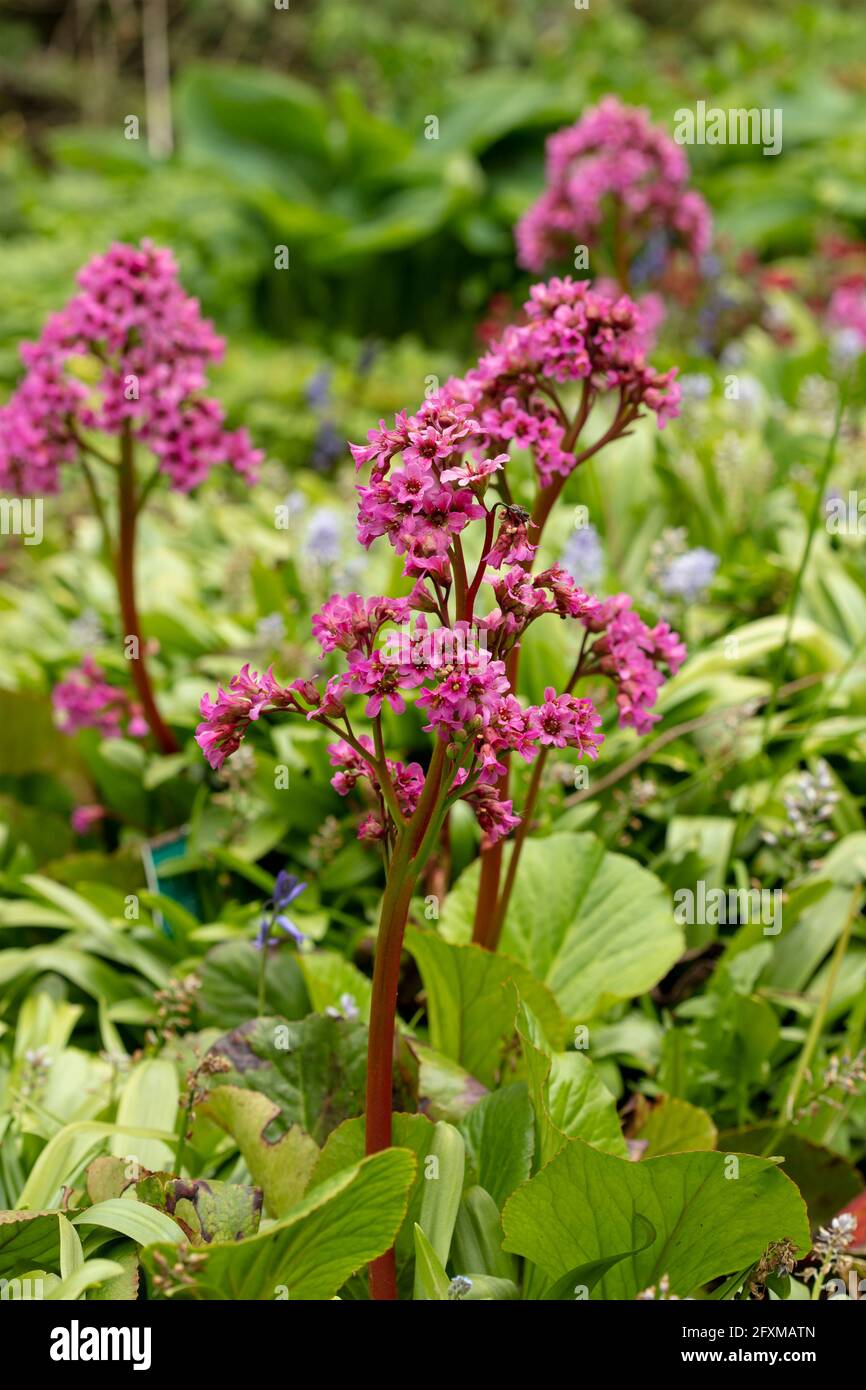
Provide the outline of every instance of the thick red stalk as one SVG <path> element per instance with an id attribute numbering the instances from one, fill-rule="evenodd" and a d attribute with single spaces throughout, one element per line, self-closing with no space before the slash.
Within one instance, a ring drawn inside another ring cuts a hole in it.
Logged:
<path id="1" fill-rule="evenodd" d="M 445 743 L 437 740 L 425 780 L 422 796 L 410 822 L 401 829 L 389 867 L 381 909 L 374 968 L 367 1060 L 365 1153 L 369 1156 L 389 1147 L 392 1141 L 392 1094 L 397 992 L 403 939 L 414 888 L 435 840 L 431 832 L 442 804 L 441 790 L 446 760 Z M 392 1300 L 397 1298 L 395 1257 L 393 1249 L 369 1265 L 370 1296 L 376 1300 Z"/>
<path id="2" fill-rule="evenodd" d="M 136 649 L 132 656 L 132 675 L 145 717 L 161 752 L 166 754 L 178 751 L 179 746 L 173 734 L 160 716 L 150 681 L 145 658 L 145 646 L 137 609 L 135 585 L 135 553 L 137 510 L 134 463 L 134 441 L 127 425 L 121 437 L 121 452 L 118 480 L 119 535 L 115 562 L 117 586 L 124 636 L 136 638 Z"/>

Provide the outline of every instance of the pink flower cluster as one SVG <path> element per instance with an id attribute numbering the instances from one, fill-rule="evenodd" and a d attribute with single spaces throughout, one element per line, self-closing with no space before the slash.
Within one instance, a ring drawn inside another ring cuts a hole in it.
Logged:
<path id="1" fill-rule="evenodd" d="M 83 729 L 95 728 L 106 739 L 124 737 L 145 737 L 149 729 L 140 706 L 130 700 L 125 691 L 110 684 L 95 661 L 89 655 L 84 657 L 80 667 L 55 686 L 52 692 L 52 701 L 58 726 L 64 733 L 71 735 Z"/>
<path id="2" fill-rule="evenodd" d="M 504 446 L 530 449 L 542 486 L 567 475 L 577 464 L 576 444 L 555 395 L 555 384 L 581 382 L 584 392 L 581 423 L 585 423 L 599 394 L 618 391 L 617 428 L 625 428 L 644 408 L 656 414 L 660 427 L 678 414 L 680 394 L 675 369 L 659 374 L 647 361 L 643 350 L 646 327 L 635 304 L 625 296 L 600 294 L 585 282 L 557 278 L 533 287 L 525 309 L 526 323 L 510 326 L 465 378 L 451 380 L 411 416 L 402 411 L 389 429 L 384 422 L 368 433 L 368 444 L 350 446 L 357 468 L 371 466 L 370 484 L 360 486 L 358 538 L 367 548 L 377 537 L 386 536 L 398 554 L 405 556 L 404 574 L 446 582 L 450 576 L 449 552 L 467 524 L 486 515 L 480 499 L 508 461 Z M 524 532 L 514 531 L 515 545 L 506 544 L 503 532 L 493 551 L 502 563 L 531 559 L 533 550 Z"/>
<path id="3" fill-rule="evenodd" d="M 370 784 L 377 796 L 381 797 L 381 784 L 374 767 L 374 741 L 367 735 L 361 735 L 358 741 L 359 749 L 342 740 L 327 747 L 331 765 L 337 769 L 330 783 L 340 796 L 347 796 L 362 778 Z M 416 810 L 424 784 L 423 770 L 418 763 L 405 764 L 386 758 L 386 764 L 401 812 L 407 818 Z M 358 838 L 364 840 L 380 840 L 386 837 L 386 822 L 384 811 L 366 815 L 358 830 Z"/>
<path id="4" fill-rule="evenodd" d="M 432 576 L 441 580 L 449 577 L 449 550 L 454 540 L 471 520 L 485 516 L 474 489 L 460 483 L 462 452 L 479 445 L 479 427 L 468 404 L 461 404 L 442 390 L 425 402 L 413 417 L 401 411 L 390 430 L 382 420 L 378 429 L 369 431 L 367 446 L 349 445 L 357 468 L 372 464 L 370 485 L 359 486 L 358 539 L 366 548 L 379 536 L 387 536 L 397 553 L 405 556 L 404 573 L 413 577 Z M 399 456 L 399 467 L 391 468 L 392 462 Z"/>
<path id="5" fill-rule="evenodd" d="M 183 292 L 172 253 L 144 241 L 140 248 L 118 243 L 86 265 L 78 275 L 79 290 L 63 309 L 50 317 L 38 341 L 21 347 L 27 375 L 12 398 L 0 411 L 0 487 L 25 493 L 53 493 L 59 491 L 61 466 L 76 459 L 79 429 L 118 434 L 127 422 L 134 436 L 154 454 L 174 489 L 187 492 L 204 480 L 213 465 L 227 462 L 249 481 L 254 481 L 261 457 L 244 430 L 226 431 L 220 403 L 204 395 L 208 366 L 222 357 L 224 344 L 201 314 L 198 303 Z M 99 364 L 100 374 L 94 390 L 74 375 L 74 358 L 91 357 Z"/>
<path id="6" fill-rule="evenodd" d="M 575 245 L 592 245 L 596 240 L 613 201 L 617 234 L 632 254 L 642 247 L 659 232 L 697 261 L 708 250 L 712 234 L 709 209 L 700 195 L 688 189 L 689 168 L 685 153 L 659 128 L 651 124 L 645 110 L 625 106 L 609 95 L 571 126 L 554 133 L 547 142 L 545 190 L 519 221 L 515 230 L 519 262 L 534 273 L 573 254 Z"/>
<path id="7" fill-rule="evenodd" d="M 685 659 L 686 650 L 678 635 L 663 621 L 650 629 L 633 609 L 628 594 L 621 594 L 599 603 L 597 615 L 582 619 L 588 631 L 601 634 L 593 642 L 590 653 L 598 671 L 610 678 L 615 687 L 620 724 L 634 728 L 640 734 L 646 733 L 659 718 L 650 711 L 665 678 L 660 668 L 664 664 L 671 675 L 676 674 Z"/>
<path id="8" fill-rule="evenodd" d="M 603 736 L 596 732 L 601 720 L 591 701 L 546 692 L 545 705 L 523 709 L 511 691 L 502 660 L 471 644 L 468 624 L 430 630 L 424 617 L 417 618 L 414 631 L 401 631 L 396 647 L 389 643 L 370 651 L 370 625 L 359 623 L 360 614 L 383 613 L 392 602 L 380 597 L 360 605 L 357 594 L 346 599 L 331 597 L 313 622 L 330 645 L 341 622 L 344 637 L 353 623 L 364 628 L 358 646 L 346 652 L 348 670 L 328 681 L 324 699 L 313 682 L 300 680 L 282 688 L 269 671 L 262 677 L 245 667 L 214 700 L 204 695 L 196 738 L 209 762 L 217 770 L 238 747 L 251 723 L 267 710 L 294 711 L 344 734 L 328 751 L 336 771 L 331 785 L 344 796 L 364 777 L 378 795 L 382 792 L 383 762 L 403 816 L 412 816 L 423 788 L 423 774 L 417 763 L 407 764 L 376 756 L 370 736 L 354 737 L 347 719 L 346 702 L 358 694 L 366 697 L 365 716 L 377 719 L 386 700 L 398 714 L 405 709 L 405 694 L 414 690 L 416 706 L 427 714 L 426 728 L 448 745 L 453 794 L 464 796 L 473 806 L 488 837 L 507 832 L 516 822 L 508 802 L 497 803 L 496 783 L 506 769 L 502 757 L 513 750 L 530 762 L 544 743 L 575 747 L 580 755 L 595 758 Z M 382 814 L 367 816 L 360 830 L 361 838 L 381 838 L 387 832 Z"/>
<path id="9" fill-rule="evenodd" d="M 525 308 L 527 322 L 510 326 L 465 378 L 448 382 L 447 390 L 472 406 L 481 427 L 480 446 L 490 452 L 511 444 L 531 450 L 542 486 L 557 476 L 567 476 L 575 466 L 574 441 L 567 441 L 567 424 L 556 404 L 553 383 L 582 382 L 585 388 L 584 420 L 601 392 L 619 391 L 619 414 L 625 423 L 643 408 L 656 414 L 660 428 L 679 414 L 680 390 L 675 381 L 677 369 L 658 374 L 646 360 L 644 349 L 647 327 L 637 306 L 625 295 L 601 293 L 586 282 L 555 278 L 532 287 Z"/>

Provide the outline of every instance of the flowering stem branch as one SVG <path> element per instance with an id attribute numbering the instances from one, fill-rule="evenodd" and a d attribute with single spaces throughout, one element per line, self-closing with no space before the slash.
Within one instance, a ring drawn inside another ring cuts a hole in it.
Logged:
<path id="1" fill-rule="evenodd" d="M 172 732 L 163 721 L 156 704 L 146 664 L 144 644 L 137 608 L 135 589 L 135 550 L 137 514 L 135 488 L 134 443 L 130 427 L 126 422 L 121 437 L 121 450 L 118 484 L 119 535 L 116 557 L 116 578 L 124 635 L 136 638 L 132 667 L 133 679 L 149 726 L 162 753 L 167 754 L 178 751 L 179 746 Z"/>
<path id="2" fill-rule="evenodd" d="M 550 745 L 541 748 L 536 759 L 521 816 L 521 821 L 515 832 L 511 855 L 504 885 L 495 909 L 492 933 L 487 943 L 488 949 L 495 950 L 499 941 L 513 890 L 523 846 L 530 828 L 545 768 L 550 751 Z M 584 653 L 589 634 L 585 630 L 578 657 L 572 675 L 565 689 L 565 694 L 571 694 L 583 672 Z"/>

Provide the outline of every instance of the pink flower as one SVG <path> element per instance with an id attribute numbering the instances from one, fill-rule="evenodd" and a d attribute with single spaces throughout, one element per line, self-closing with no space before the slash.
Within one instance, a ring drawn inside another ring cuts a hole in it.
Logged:
<path id="1" fill-rule="evenodd" d="M 531 727 L 539 743 L 562 748 L 569 746 L 576 748 L 581 756 L 585 754 L 593 760 L 597 758 L 599 748 L 604 736 L 594 732 L 603 721 L 589 698 L 577 698 L 568 694 L 557 696 L 553 687 L 546 687 L 544 703 L 530 709 Z"/>
<path id="2" fill-rule="evenodd" d="M 52 692 L 52 701 L 58 726 L 65 733 L 70 735 L 87 728 L 95 729 L 106 739 L 124 737 L 144 737 L 149 731 L 140 706 L 131 700 L 124 690 L 110 684 L 95 661 L 88 655 L 83 658 L 81 666 L 56 685 Z"/>
<path id="3" fill-rule="evenodd" d="M 77 806 L 73 809 L 70 820 L 73 831 L 80 836 L 86 835 L 92 827 L 105 817 L 107 813 L 105 807 L 99 804 L 86 804 Z"/>
<path id="4" fill-rule="evenodd" d="M 665 678 L 660 667 L 664 665 L 675 675 L 687 653 L 678 635 L 663 622 L 651 631 L 631 606 L 629 595 L 621 594 L 604 602 L 599 612 L 584 622 L 590 632 L 601 632 L 590 650 L 598 669 L 612 680 L 616 688 L 620 724 L 633 727 L 640 734 L 646 733 L 659 718 L 651 711 Z"/>
<path id="5" fill-rule="evenodd" d="M 596 245 L 611 205 L 617 209 L 619 237 L 632 255 L 654 239 L 662 241 L 662 269 L 677 246 L 695 262 L 709 249 L 711 234 L 710 213 L 702 197 L 687 188 L 689 171 L 685 153 L 661 129 L 650 124 L 646 111 L 624 106 L 610 95 L 571 126 L 554 133 L 547 142 L 547 188 L 521 219 L 515 230 L 520 263 L 534 272 L 572 255 L 575 244 Z"/>
<path id="6" fill-rule="evenodd" d="M 400 691 L 417 687 L 425 677 L 408 661 L 391 661 L 380 651 L 376 651 L 369 657 L 365 657 L 356 651 L 349 654 L 349 673 L 341 679 L 341 688 L 352 693 L 370 695 L 364 710 L 367 718 L 376 718 L 380 714 L 383 702 L 387 700 L 395 714 L 403 714 L 406 704 Z"/>
<path id="7" fill-rule="evenodd" d="M 214 464 L 228 463 L 248 481 L 254 482 L 261 459 L 245 430 L 226 431 L 221 405 L 203 394 L 209 365 L 222 357 L 223 343 L 179 284 L 177 266 L 170 252 L 145 241 L 138 247 L 117 243 L 85 265 L 78 275 L 79 290 L 62 310 L 49 318 L 38 341 L 21 347 L 27 375 L 10 401 L 0 411 L 0 486 L 21 492 L 58 492 L 61 466 L 73 462 L 78 455 L 77 432 L 95 430 L 114 435 L 127 427 L 156 457 L 175 490 L 188 491 L 206 478 Z M 71 359 L 89 357 L 100 371 L 94 388 L 87 388 L 68 370 Z"/>
<path id="8" fill-rule="evenodd" d="M 300 711 L 301 707 L 291 690 L 281 687 L 276 681 L 271 670 L 260 676 L 246 664 L 230 681 L 228 691 L 218 688 L 216 701 L 204 694 L 199 707 L 204 720 L 197 726 L 195 737 L 207 760 L 214 769 L 219 770 L 227 758 L 238 749 L 251 722 L 256 721 L 266 710 L 277 709 Z"/>
<path id="9" fill-rule="evenodd" d="M 408 619 L 410 611 L 409 600 L 375 597 L 365 601 L 355 592 L 346 596 L 332 595 L 312 619 L 312 630 L 320 645 L 323 655 L 338 648 L 348 653 L 358 649 L 369 656 L 375 638 L 383 626 L 390 622 L 402 623 Z"/>

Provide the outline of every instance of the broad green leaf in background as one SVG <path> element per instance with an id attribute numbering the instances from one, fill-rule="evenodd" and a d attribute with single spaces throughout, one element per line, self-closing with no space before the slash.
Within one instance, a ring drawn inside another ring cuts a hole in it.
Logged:
<path id="1" fill-rule="evenodd" d="M 711 1150 L 716 1148 L 717 1131 L 711 1117 L 706 1111 L 675 1097 L 663 1096 L 659 1102 L 648 1109 L 634 1132 L 633 1137 L 647 1142 L 642 1158 L 652 1158 L 660 1155 L 698 1150 Z M 727 1143 L 727 1150 L 740 1151 L 736 1144 Z M 752 1151 L 747 1144 L 744 1151 Z"/>
<path id="2" fill-rule="evenodd" d="M 679 957 L 684 945 L 666 890 L 656 877 L 623 855 L 609 853 L 594 835 L 560 834 L 526 841 L 500 944 L 500 951 L 516 960 L 552 991 L 563 1014 L 571 1021 L 588 1019 L 613 1003 L 633 996 L 656 984 Z M 446 900 L 438 927 L 448 940 L 464 942 L 470 938 L 479 871 L 477 863 L 465 871 Z M 539 1009 L 522 989 L 521 995 L 537 1015 Z"/>
<path id="3" fill-rule="evenodd" d="M 415 1156 L 404 1148 L 392 1148 L 345 1169 L 311 1191 L 285 1218 L 254 1237 L 230 1243 L 218 1242 L 196 1249 L 200 1261 L 195 1274 L 195 1295 L 210 1300 L 325 1300 L 333 1298 L 350 1276 L 391 1247 L 405 1215 L 408 1193 L 415 1174 Z M 176 1257 L 172 1246 L 152 1246 L 142 1251 L 142 1261 L 150 1276 L 158 1269 L 157 1254 L 173 1261 Z"/>
<path id="4" fill-rule="evenodd" d="M 604 1299 L 631 1299 L 668 1274 L 672 1293 L 687 1297 L 714 1278 L 741 1269 L 758 1260 L 771 1241 L 790 1239 L 803 1257 L 811 1243 L 805 1205 L 795 1185 L 771 1162 L 747 1155 L 699 1152 L 666 1156 L 635 1163 L 610 1156 L 572 1139 L 542 1171 L 510 1197 L 503 1213 L 504 1248 L 532 1260 L 552 1279 L 558 1279 L 579 1265 L 634 1248 L 631 1223 L 638 1215 L 649 1221 L 657 1233 L 650 1247 L 606 1272 L 594 1292 Z"/>
<path id="5" fill-rule="evenodd" d="M 418 1104 L 420 1110 L 434 1120 L 444 1119 L 458 1124 L 489 1091 L 454 1060 L 414 1039 L 408 1044 L 418 1063 Z"/>
<path id="6" fill-rule="evenodd" d="M 257 1016 L 260 955 L 249 941 L 223 942 L 208 952 L 201 968 L 201 987 L 197 1002 L 203 1026 L 213 1025 L 224 1029 L 233 1027 Z M 266 1008 L 269 1013 L 290 1019 L 302 1019 L 310 1010 L 310 1001 L 297 958 L 290 950 L 280 950 L 273 953 L 268 962 L 266 978 Z"/>
<path id="7" fill-rule="evenodd" d="M 311 1014 L 302 1021 L 288 1021 L 278 1018 L 261 1018 L 250 1021 L 219 1038 L 211 1048 L 211 1054 L 228 1059 L 233 1070 L 215 1077 L 212 1092 L 223 1085 L 234 1085 L 263 1094 L 280 1108 L 263 1133 L 274 1142 L 296 1123 L 319 1144 L 343 1120 L 358 1114 L 363 1108 L 366 1071 L 367 1028 L 361 1023 Z"/>
<path id="8" fill-rule="evenodd" d="M 514 998 L 506 986 L 510 980 L 538 1016 L 547 1035 L 562 1040 L 565 1032 L 563 1020 L 549 991 L 529 974 L 526 968 L 502 952 L 494 954 L 472 944 L 453 944 L 432 932 L 410 927 L 406 935 L 406 946 L 418 962 L 427 995 L 431 1047 L 452 1058 L 486 1086 L 494 1084 L 514 1037 Z"/>
<path id="9" fill-rule="evenodd" d="M 370 980 L 338 951 L 323 950 L 305 953 L 297 957 L 297 963 L 306 984 L 313 1013 L 324 1013 L 329 1007 L 345 1013 L 348 1000 L 357 1009 L 359 1017 L 365 1022 L 369 1020 L 370 1000 L 372 985 Z"/>
<path id="10" fill-rule="evenodd" d="M 535 1145 L 535 1121 L 527 1087 L 517 1082 L 492 1092 L 475 1105 L 459 1126 L 466 1140 L 467 1158 L 480 1186 L 485 1189 L 500 1208 L 515 1188 L 530 1176 Z"/>

